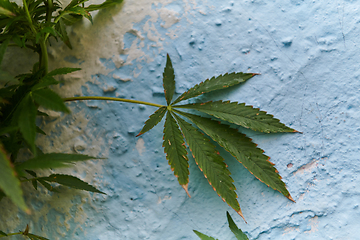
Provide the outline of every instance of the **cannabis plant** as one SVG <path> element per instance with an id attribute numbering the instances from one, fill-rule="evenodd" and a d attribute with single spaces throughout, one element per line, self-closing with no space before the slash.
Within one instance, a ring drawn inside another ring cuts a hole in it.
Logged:
<path id="1" fill-rule="evenodd" d="M 191 152 L 194 160 L 217 194 L 239 214 L 243 217 L 230 173 L 224 160 L 216 149 L 210 138 L 227 151 L 249 170 L 258 179 L 291 200 L 291 196 L 277 171 L 263 151 L 244 134 L 232 127 L 236 125 L 265 133 L 288 132 L 297 132 L 286 126 L 271 115 L 243 103 L 225 101 L 185 103 L 183 101 L 211 92 L 227 88 L 245 82 L 257 74 L 251 73 L 228 73 L 203 81 L 175 98 L 175 76 L 171 60 L 168 54 L 163 75 L 163 84 L 166 104 L 162 105 L 129 99 L 91 96 L 85 97 L 75 97 L 63 99 L 50 88 L 58 83 L 57 76 L 80 70 L 79 68 L 61 68 L 48 72 L 48 60 L 47 45 L 50 39 L 63 41 L 68 47 L 72 47 L 66 31 L 66 25 L 70 25 L 84 17 L 93 21 L 89 12 L 111 6 L 123 0 L 106 0 L 103 4 L 85 6 L 86 0 L 73 0 L 66 6 L 62 7 L 59 2 L 50 0 L 23 0 L 22 7 L 8 0 L 0 0 L 0 26 L 3 30 L 0 34 L 0 65 L 8 45 L 31 49 L 39 55 L 39 61 L 35 63 L 31 72 L 13 77 L 5 71 L 0 71 L 0 79 L 2 86 L 0 90 L 0 198 L 7 196 L 22 210 L 29 211 L 25 203 L 20 182 L 31 182 L 36 190 L 40 184 L 50 191 L 58 191 L 52 184 L 54 183 L 74 188 L 103 194 L 103 192 L 74 176 L 53 173 L 49 176 L 38 176 L 37 169 L 49 169 L 68 166 L 75 162 L 89 160 L 95 157 L 80 154 L 44 153 L 35 144 L 36 134 L 46 134 L 36 124 L 36 118 L 41 116 L 46 118 L 46 114 L 38 109 L 44 108 L 65 113 L 71 113 L 64 101 L 97 100 L 117 101 L 150 105 L 158 108 L 148 119 L 138 136 L 150 130 L 165 118 L 163 141 L 163 145 L 167 160 L 179 183 L 190 197 L 188 190 L 189 178 L 189 159 L 187 149 Z M 19 150 L 29 150 L 30 158 L 19 160 Z M 22 233 L 30 238 L 27 230 Z"/>
<path id="2" fill-rule="evenodd" d="M 69 166 L 69 164 L 95 158 L 90 156 L 76 154 L 50 153 L 44 154 L 35 144 L 36 134 L 45 134 L 36 124 L 36 117 L 47 115 L 43 112 L 38 107 L 66 113 L 71 113 L 60 96 L 49 87 L 60 83 L 54 78 L 58 75 L 80 70 L 76 68 L 62 68 L 48 72 L 48 55 L 47 46 L 50 40 L 61 40 L 70 48 L 72 47 L 67 33 L 66 26 L 71 25 L 80 20 L 84 17 L 92 21 L 90 12 L 113 6 L 123 0 L 107 0 L 100 5 L 93 4 L 85 7 L 85 3 L 89 0 L 73 0 L 66 6 L 61 6 L 60 2 L 51 0 L 22 0 L 22 6 L 8 0 L 0 0 L 0 65 L 8 46 L 31 49 L 39 55 L 39 61 L 35 63 L 31 72 L 14 77 L 4 70 L 0 70 L 0 196 L 0 200 L 7 195 L 20 209 L 29 212 L 24 200 L 20 183 L 30 181 L 36 190 L 39 184 L 51 191 L 57 191 L 50 183 L 55 183 L 75 188 L 94 192 L 103 193 L 92 186 L 73 176 L 57 174 L 39 177 L 34 170 Z M 21 149 L 30 151 L 31 156 L 24 161 L 20 161 L 18 156 Z"/>

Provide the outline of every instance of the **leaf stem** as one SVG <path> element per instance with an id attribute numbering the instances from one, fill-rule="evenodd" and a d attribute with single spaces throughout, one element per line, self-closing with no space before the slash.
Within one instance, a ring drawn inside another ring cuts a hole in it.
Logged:
<path id="1" fill-rule="evenodd" d="M 66 98 L 62 99 L 66 102 L 69 101 L 73 101 L 92 100 L 98 100 L 113 101 L 128 102 L 133 103 L 146 105 L 158 107 L 166 107 L 163 105 L 147 102 L 141 101 L 128 99 L 109 97 L 90 96 L 84 96 L 82 97 L 74 97 Z"/>
<path id="2" fill-rule="evenodd" d="M 31 29 L 34 34 L 36 35 L 36 33 L 37 33 L 32 21 L 32 19 L 29 12 L 26 0 L 23 0 L 23 5 L 26 15 L 27 20 L 29 23 Z"/>
<path id="3" fill-rule="evenodd" d="M 5 236 L 0 236 L 0 238 L 10 236 L 17 235 L 21 235 L 24 233 L 22 232 L 19 232 L 15 233 L 10 233 Z"/>

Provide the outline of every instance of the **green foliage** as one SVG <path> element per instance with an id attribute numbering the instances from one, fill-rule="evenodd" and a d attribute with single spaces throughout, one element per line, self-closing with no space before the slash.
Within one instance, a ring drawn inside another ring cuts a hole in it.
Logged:
<path id="1" fill-rule="evenodd" d="M 27 211 L 21 187 L 21 182 L 30 181 L 35 189 L 39 188 L 38 183 L 50 191 L 58 191 L 52 184 L 62 185 L 77 189 L 100 193 L 104 193 L 74 176 L 55 174 L 39 177 L 34 170 L 64 167 L 69 167 L 73 163 L 95 158 L 87 155 L 55 153 L 43 154 L 36 144 L 35 140 L 38 133 L 46 135 L 44 131 L 36 125 L 36 118 L 47 115 L 38 109 L 44 108 L 65 113 L 70 113 L 62 98 L 49 87 L 60 83 L 53 77 L 81 70 L 77 68 L 61 68 L 48 72 L 48 59 L 47 46 L 49 38 L 60 39 L 71 49 L 71 44 L 64 24 L 72 24 L 84 17 L 92 22 L 90 11 L 98 10 L 109 7 L 122 2 L 122 0 L 106 1 L 102 4 L 85 6 L 86 0 L 72 0 L 67 6 L 61 7 L 60 2 L 51 0 L 23 0 L 22 6 L 8 0 L 0 0 L 0 26 L 2 30 L 0 34 L 0 65 L 4 57 L 6 51 L 9 46 L 17 46 L 31 49 L 39 55 L 39 62 L 35 63 L 32 72 L 19 75 L 14 77 L 2 69 L 0 73 L 0 200 L 5 196 L 9 197 L 20 209 Z M 30 151 L 32 155 L 29 159 L 20 161 L 18 156 L 21 149 Z M 46 239 L 25 231 L 27 237 L 31 239 Z M 3 236 L 6 233 L 0 232 Z"/>
<path id="2" fill-rule="evenodd" d="M 22 197 L 22 190 L 20 187 L 20 182 L 18 178 L 16 178 L 14 169 L 11 165 L 10 161 L 7 157 L 5 152 L 2 147 L 1 145 L 0 148 L 0 177 L 1 175 L 0 182 L 0 187 L 4 193 L 5 194 L 18 206 L 23 210 L 27 210 L 27 208 L 24 201 Z"/>
<path id="3" fill-rule="evenodd" d="M 246 81 L 257 74 L 250 73 L 229 73 L 214 77 L 194 86 L 171 103 L 175 89 L 175 76 L 170 58 L 168 54 L 163 76 L 163 85 L 167 106 L 161 106 L 146 122 L 144 127 L 138 135 L 145 133 L 160 122 L 166 113 L 166 118 L 164 128 L 164 140 L 163 145 L 169 165 L 183 188 L 189 196 L 188 187 L 188 159 L 186 155 L 184 137 L 195 161 L 209 183 L 220 197 L 240 215 L 245 219 L 237 199 L 236 188 L 233 184 L 229 169 L 209 138 L 216 142 L 233 156 L 258 179 L 270 187 L 278 191 L 291 200 L 291 196 L 276 169 L 270 161 L 268 156 L 264 155 L 262 150 L 245 135 L 230 127 L 229 124 L 234 124 L 254 130 L 266 133 L 277 132 L 298 132 L 286 126 L 273 116 L 244 104 L 220 101 L 214 102 L 204 102 L 182 105 L 177 105 L 182 101 L 213 91 L 220 90 Z M 180 111 L 180 109 L 196 110 L 222 120 L 223 122 L 216 121 L 209 118 Z M 187 122 L 182 117 L 189 119 L 193 124 Z"/>
<path id="4" fill-rule="evenodd" d="M 237 239 L 238 240 L 248 240 L 247 236 L 240 230 L 242 229 L 239 229 L 233 220 L 230 214 L 229 213 L 228 211 L 227 213 L 227 217 L 229 225 L 230 230 L 232 231 Z"/>
<path id="5" fill-rule="evenodd" d="M 44 154 L 36 145 L 36 134 L 47 134 L 36 125 L 36 118 L 47 115 L 38 109 L 44 108 L 65 113 L 70 112 L 63 101 L 90 100 L 111 100 L 155 106 L 159 108 L 151 115 L 138 135 L 144 134 L 155 126 L 165 117 L 163 145 L 167 160 L 179 183 L 190 197 L 188 190 L 189 178 L 189 161 L 188 154 L 192 154 L 194 160 L 216 193 L 231 207 L 245 219 L 242 213 L 230 172 L 223 158 L 216 149 L 211 139 L 231 154 L 258 179 L 291 200 L 292 199 L 275 167 L 251 139 L 228 125 L 232 124 L 266 133 L 297 131 L 286 126 L 271 115 L 243 103 L 225 101 L 207 102 L 179 105 L 180 102 L 214 91 L 220 90 L 243 83 L 258 74 L 252 73 L 229 73 L 208 79 L 194 86 L 172 101 L 175 93 L 175 75 L 171 60 L 168 54 L 163 75 L 163 83 L 166 106 L 128 99 L 101 97 L 76 97 L 63 99 L 49 87 L 60 83 L 54 77 L 80 70 L 79 68 L 61 68 L 48 72 L 48 58 L 47 45 L 50 39 L 60 40 L 71 49 L 72 47 L 65 25 L 71 25 L 84 18 L 92 22 L 91 11 L 112 7 L 116 4 L 122 3 L 123 0 L 107 0 L 101 4 L 85 5 L 88 0 L 73 0 L 63 8 L 58 1 L 48 0 L 23 0 L 22 7 L 8 0 L 0 0 L 0 6 L 0 65 L 8 46 L 17 46 L 31 49 L 39 55 L 39 62 L 35 63 L 32 71 L 15 77 L 4 71 L 0 70 L 0 165 L 0 200 L 7 195 L 20 209 L 27 211 L 21 187 L 21 182 L 31 182 L 35 190 L 40 185 L 53 192 L 59 191 L 57 185 L 103 194 L 103 192 L 74 176 L 59 174 L 53 174 L 49 176 L 38 176 L 37 170 L 70 166 L 76 162 L 95 158 L 86 155 L 55 153 Z M 245 239 L 232 220 L 228 214 L 230 228 L 238 239 Z M 19 233 L 31 239 L 47 239 L 30 233 L 28 227 L 25 231 Z M 28 150 L 31 158 L 19 161 L 19 150 Z M 199 232 L 193 231 L 202 239 L 213 239 Z M 182 110 L 198 111 L 201 115 L 194 115 Z M 0 238 L 7 234 L 0 231 Z"/>
<path id="6" fill-rule="evenodd" d="M 196 235 L 202 240 L 219 240 L 217 239 L 216 239 L 212 237 L 210 237 L 202 233 L 195 230 L 193 230 Z"/>
<path id="7" fill-rule="evenodd" d="M 76 177 L 68 175 L 58 174 L 53 174 L 47 177 L 44 177 L 36 179 L 34 180 L 41 180 L 47 182 L 53 182 L 76 189 L 88 191 L 98 193 L 105 194 L 105 193 L 100 191 L 91 185 L 90 185 Z"/>
<path id="8" fill-rule="evenodd" d="M 239 229 L 233 220 L 230 214 L 227 211 L 227 215 L 228 223 L 230 229 L 233 233 L 235 236 L 237 240 L 249 240 L 247 236 Z M 202 240 L 215 240 L 215 239 L 206 235 L 195 230 L 193 230 L 196 235 Z"/>

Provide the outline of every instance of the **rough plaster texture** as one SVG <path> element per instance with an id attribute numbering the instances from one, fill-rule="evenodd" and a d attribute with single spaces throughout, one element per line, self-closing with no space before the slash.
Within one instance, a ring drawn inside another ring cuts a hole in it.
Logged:
<path id="1" fill-rule="evenodd" d="M 292 202 L 258 181 L 229 155 L 223 152 L 236 185 L 239 200 L 248 225 L 218 197 L 194 163 L 190 162 L 190 200 L 179 185 L 169 167 L 162 149 L 162 129 L 160 125 L 139 138 L 134 138 L 155 108 L 122 103 L 88 101 L 70 104 L 72 115 L 53 114 L 41 123 L 49 137 L 37 139 L 45 151 L 78 152 L 109 158 L 105 160 L 79 164 L 74 168 L 56 172 L 73 173 L 99 187 L 107 196 L 65 189 L 59 194 L 52 194 L 43 189 L 37 192 L 25 187 L 27 203 L 32 207 L 32 215 L 26 216 L 7 201 L 1 202 L 0 211 L 3 219 L 8 219 L 0 223 L 0 229 L 14 231 L 25 228 L 28 223 L 33 232 L 54 239 L 87 239 L 91 240 L 120 239 L 197 239 L 192 230 L 197 230 L 220 239 L 235 239 L 227 227 L 226 211 L 230 212 L 238 226 L 252 239 L 306 239 L 358 239 L 360 234 L 359 143 L 360 134 L 359 113 L 359 46 L 359 1 L 291 0 L 214 1 L 186 0 L 136 1 L 126 0 L 121 7 L 100 12 L 96 15 L 93 27 L 84 22 L 73 27 L 70 33 L 74 50 L 70 51 L 59 42 L 50 49 L 51 67 L 67 66 L 84 68 L 81 72 L 64 77 L 66 84 L 57 89 L 63 96 L 96 95 L 123 97 L 163 104 L 162 75 L 167 53 L 171 56 L 175 70 L 177 93 L 182 93 L 194 84 L 213 76 L 227 72 L 238 71 L 262 73 L 242 86 L 202 97 L 206 99 L 226 99 L 250 104 L 269 112 L 304 134 L 261 134 L 241 129 L 249 136 L 271 157 L 296 203 Z M 21 69 L 30 69 L 32 64 L 21 63 Z M 25 57 L 34 59 L 28 52 Z"/>

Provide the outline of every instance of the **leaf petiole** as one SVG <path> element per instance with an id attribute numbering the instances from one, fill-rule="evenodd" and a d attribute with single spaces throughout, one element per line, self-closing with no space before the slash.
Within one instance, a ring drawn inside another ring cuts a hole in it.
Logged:
<path id="1" fill-rule="evenodd" d="M 147 102 L 141 101 L 128 99 L 109 97 L 88 96 L 82 96 L 84 97 L 75 97 L 63 98 L 64 102 L 73 101 L 92 100 L 100 100 L 111 101 L 128 102 L 133 103 L 146 105 L 158 107 L 166 107 L 163 105 Z"/>

